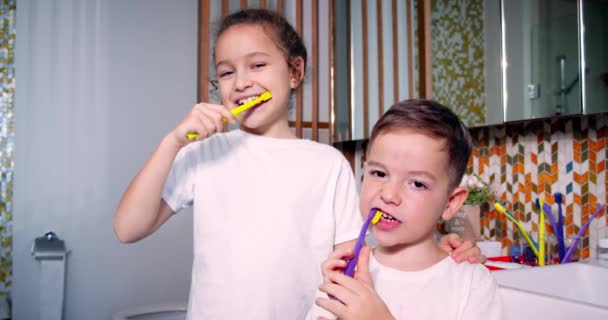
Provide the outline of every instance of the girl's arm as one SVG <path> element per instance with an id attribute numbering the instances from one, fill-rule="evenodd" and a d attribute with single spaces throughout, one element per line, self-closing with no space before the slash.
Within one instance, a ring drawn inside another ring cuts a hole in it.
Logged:
<path id="1" fill-rule="evenodd" d="M 173 211 L 162 198 L 163 189 L 174 159 L 181 147 L 167 135 L 161 142 L 153 154 L 141 170 L 132 181 L 123 195 L 117 207 L 113 222 L 114 230 L 118 240 L 124 243 L 129 243 L 137 241 L 149 235 L 159 227 L 172 215 Z"/>
<path id="2" fill-rule="evenodd" d="M 173 211 L 162 198 L 162 193 L 174 161 L 181 148 L 193 141 L 187 138 L 188 134 L 193 132 L 197 134 L 194 141 L 201 140 L 223 130 L 226 124 L 235 124 L 235 117 L 222 105 L 201 103 L 194 106 L 192 110 L 184 118 L 161 142 L 153 154 L 130 184 L 122 197 L 117 208 L 113 222 L 114 231 L 119 241 L 126 243 L 135 242 L 147 236 L 156 230 L 172 215 Z"/>

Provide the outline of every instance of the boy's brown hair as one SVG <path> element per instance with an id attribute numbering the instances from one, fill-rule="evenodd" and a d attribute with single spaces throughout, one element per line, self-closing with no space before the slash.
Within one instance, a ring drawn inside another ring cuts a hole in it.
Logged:
<path id="1" fill-rule="evenodd" d="M 448 155 L 448 164 L 451 190 L 459 185 L 466 168 L 472 149 L 472 140 L 467 128 L 455 113 L 445 106 L 435 101 L 422 99 L 411 99 L 395 103 L 377 122 L 374 126 L 370 137 L 367 150 L 370 150 L 374 141 L 380 134 L 391 130 L 402 129 L 413 129 L 433 138 L 444 140 Z"/>

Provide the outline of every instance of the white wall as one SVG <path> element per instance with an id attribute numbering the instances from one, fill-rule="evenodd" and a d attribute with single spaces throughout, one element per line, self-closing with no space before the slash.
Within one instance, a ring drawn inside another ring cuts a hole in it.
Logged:
<path id="1" fill-rule="evenodd" d="M 30 254 L 33 239 L 51 229 L 63 238 L 71 251 L 67 263 L 64 319 L 109 319 L 111 313 L 131 305 L 187 300 L 192 256 L 191 212 L 181 212 L 151 237 L 133 245 L 122 245 L 114 237 L 111 222 L 114 211 L 122 192 L 163 135 L 177 123 L 196 101 L 197 0 L 164 1 L 160 0 L 81 0 L 77 1 L 17 0 L 15 171 L 13 233 L 14 282 L 12 292 L 14 319 L 39 319 L 39 265 Z"/>

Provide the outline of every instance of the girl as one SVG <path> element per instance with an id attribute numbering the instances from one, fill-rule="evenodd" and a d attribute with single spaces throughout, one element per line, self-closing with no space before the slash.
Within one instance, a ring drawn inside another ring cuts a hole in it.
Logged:
<path id="1" fill-rule="evenodd" d="M 351 248 L 363 222 L 358 214 L 356 186 L 349 164 L 337 150 L 329 146 L 297 138 L 288 127 L 289 96 L 301 85 L 306 65 L 307 52 L 300 37 L 283 17 L 270 11 L 255 9 L 237 12 L 226 17 L 220 25 L 214 50 L 214 58 L 223 105 L 200 103 L 171 131 L 162 140 L 154 153 L 128 187 L 119 203 L 114 220 L 115 233 L 121 242 L 135 242 L 151 234 L 180 209 L 192 205 L 194 214 L 194 257 L 187 319 L 302 319 L 310 307 L 316 288 L 322 281 L 319 265 L 335 248 Z M 272 98 L 234 118 L 229 110 L 269 90 Z M 479 257 L 479 250 L 466 245 L 458 247 L 465 257 Z M 241 129 L 224 132 L 226 123 L 234 124 L 238 121 Z M 192 132 L 198 133 L 194 142 L 185 137 Z"/>

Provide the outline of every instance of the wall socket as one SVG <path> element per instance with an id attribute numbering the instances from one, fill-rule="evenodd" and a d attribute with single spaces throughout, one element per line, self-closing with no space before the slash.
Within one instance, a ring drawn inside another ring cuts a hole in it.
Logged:
<path id="1" fill-rule="evenodd" d="M 541 90 L 540 83 L 536 83 L 534 84 L 528 84 L 527 88 L 528 96 L 529 99 L 532 100 L 540 98 Z"/>

